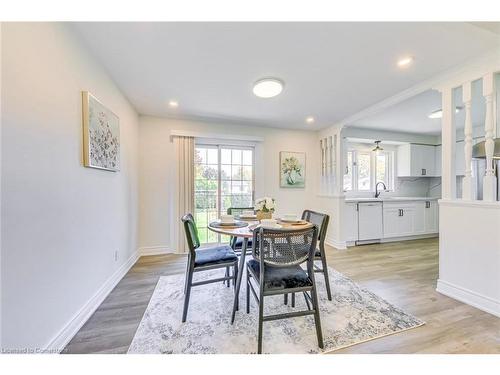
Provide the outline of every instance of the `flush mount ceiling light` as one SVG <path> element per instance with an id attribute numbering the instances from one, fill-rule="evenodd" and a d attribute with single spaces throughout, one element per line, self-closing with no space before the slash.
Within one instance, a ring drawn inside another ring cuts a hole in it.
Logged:
<path id="1" fill-rule="evenodd" d="M 378 140 L 374 142 L 376 145 L 376 147 L 371 151 L 377 152 L 377 153 L 384 150 L 382 149 L 384 148 L 380 147 L 380 145 L 381 141 L 379 140 Z"/>
<path id="2" fill-rule="evenodd" d="M 442 118 L 443 112 L 442 114 L 442 109 L 438 109 L 438 110 L 431 112 L 428 116 L 429 118 L 434 119 Z M 463 107 L 457 106 L 455 109 L 455 113 L 458 113 L 462 108 Z"/>
<path id="3" fill-rule="evenodd" d="M 315 121 L 314 117 L 310 116 L 309 115 L 306 119 L 306 123 L 311 124 L 315 122 Z"/>
<path id="4" fill-rule="evenodd" d="M 402 58 L 397 61 L 397 65 L 402 68 L 405 67 L 409 66 L 414 60 L 415 59 L 411 56 L 407 56 Z"/>
<path id="5" fill-rule="evenodd" d="M 281 80 L 274 78 L 264 78 L 254 83 L 253 89 L 253 93 L 258 97 L 263 98 L 269 98 L 274 97 L 278 95 L 282 92 L 284 84 Z"/>
<path id="6" fill-rule="evenodd" d="M 170 100 L 168 103 L 169 107 L 173 108 L 177 108 L 179 105 L 178 101 L 174 100 Z"/>

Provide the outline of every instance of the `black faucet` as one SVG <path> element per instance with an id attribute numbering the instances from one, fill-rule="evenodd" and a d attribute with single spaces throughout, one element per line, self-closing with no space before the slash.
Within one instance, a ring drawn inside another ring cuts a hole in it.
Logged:
<path id="1" fill-rule="evenodd" d="M 386 192 L 387 188 L 384 182 L 381 181 L 377 183 L 375 189 L 375 198 L 378 198 L 381 192 L 377 190 L 379 189 L 378 188 L 379 184 L 382 184 L 384 188 L 384 192 L 385 190 Z"/>

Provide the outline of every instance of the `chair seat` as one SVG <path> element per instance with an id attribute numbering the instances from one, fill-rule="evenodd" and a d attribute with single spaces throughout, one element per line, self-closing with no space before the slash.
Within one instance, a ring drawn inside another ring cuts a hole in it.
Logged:
<path id="1" fill-rule="evenodd" d="M 237 256 L 229 245 L 222 245 L 218 246 L 196 250 L 195 266 L 202 266 L 214 264 L 225 263 L 230 263 L 238 260 Z"/>
<path id="2" fill-rule="evenodd" d="M 305 271 L 300 266 L 280 267 L 275 267 L 266 265 L 265 273 L 264 288 L 265 290 L 276 289 L 286 289 L 313 286 L 312 282 Z M 259 280 L 260 274 L 260 262 L 254 259 L 248 261 L 248 265 L 249 269 L 257 280 Z"/>
<path id="3" fill-rule="evenodd" d="M 234 248 L 238 250 L 242 250 L 243 246 L 244 239 L 242 237 L 238 237 L 235 242 L 235 244 Z M 251 249 L 252 245 L 252 241 L 253 240 L 249 239 L 247 245 L 247 249 Z"/>

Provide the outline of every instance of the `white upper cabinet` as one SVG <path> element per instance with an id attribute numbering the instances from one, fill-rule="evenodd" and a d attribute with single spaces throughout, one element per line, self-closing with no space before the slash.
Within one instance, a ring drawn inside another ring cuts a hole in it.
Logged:
<path id="1" fill-rule="evenodd" d="M 465 160 L 464 145 L 464 141 L 460 141 L 456 143 L 456 175 L 461 176 L 465 175 Z M 441 176 L 442 172 L 441 166 L 442 164 L 442 146 L 440 145 L 435 147 L 435 176 Z"/>
<path id="2" fill-rule="evenodd" d="M 436 172 L 435 167 L 436 167 L 435 152 L 436 147 L 431 145 L 409 144 L 398 146 L 397 157 L 397 169 L 399 177 L 431 177 L 436 176 Z"/>

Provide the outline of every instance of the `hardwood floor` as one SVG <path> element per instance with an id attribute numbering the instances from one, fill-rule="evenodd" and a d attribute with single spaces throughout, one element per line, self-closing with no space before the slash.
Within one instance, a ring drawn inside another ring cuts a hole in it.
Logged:
<path id="1" fill-rule="evenodd" d="M 359 284 L 427 322 L 424 326 L 397 334 L 374 340 L 337 351 L 334 353 L 500 353 L 500 318 L 496 317 L 437 293 L 435 287 L 438 271 L 438 239 L 421 240 L 362 246 L 340 251 L 332 248 L 327 248 L 329 265 L 350 277 Z M 185 272 L 185 257 L 176 255 L 143 257 L 138 261 L 66 347 L 64 353 L 125 353 L 132 339 L 160 276 Z"/>

